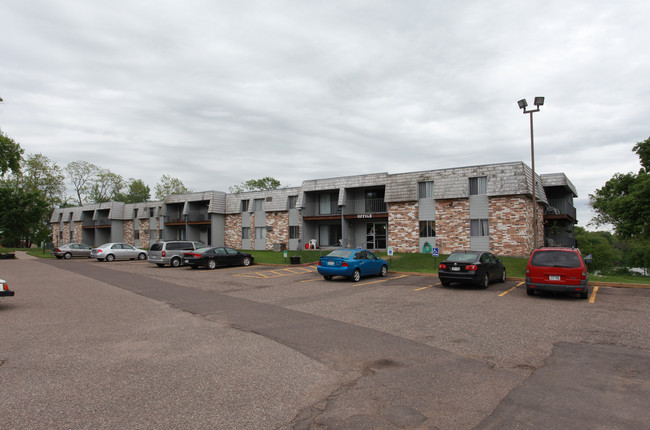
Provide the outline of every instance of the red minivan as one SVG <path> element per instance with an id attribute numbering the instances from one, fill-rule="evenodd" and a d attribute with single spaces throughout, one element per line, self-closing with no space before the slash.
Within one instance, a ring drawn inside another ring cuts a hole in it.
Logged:
<path id="1" fill-rule="evenodd" d="M 586 262 L 591 262 L 591 256 L 583 258 L 579 250 L 575 248 L 543 247 L 533 251 L 529 259 L 526 271 L 526 289 L 528 295 L 534 295 L 536 291 L 542 291 L 576 293 L 583 299 L 587 299 L 589 294 L 588 287 L 588 278 Z"/>

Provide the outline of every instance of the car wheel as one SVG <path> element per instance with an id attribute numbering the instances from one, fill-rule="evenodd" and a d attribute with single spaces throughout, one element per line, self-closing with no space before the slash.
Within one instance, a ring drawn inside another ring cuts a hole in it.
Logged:
<path id="1" fill-rule="evenodd" d="M 489 277 L 487 273 L 485 273 L 482 277 L 480 283 L 479 282 L 479 287 L 483 289 L 487 289 L 489 285 Z"/>
<path id="2" fill-rule="evenodd" d="M 212 270 L 216 268 L 216 261 L 213 259 L 209 259 L 206 265 L 207 269 Z"/>
<path id="3" fill-rule="evenodd" d="M 165 265 L 166 264 L 158 263 L 157 262 L 157 266 L 160 267 L 164 267 Z"/>
<path id="4" fill-rule="evenodd" d="M 383 265 L 380 271 L 379 276 L 384 277 L 386 277 L 388 272 L 387 267 L 386 265 Z"/>
<path id="5" fill-rule="evenodd" d="M 147 256 L 145 253 L 140 253 L 138 256 L 138 260 L 146 260 Z"/>
<path id="6" fill-rule="evenodd" d="M 251 263 L 251 259 L 248 257 L 244 257 L 242 261 L 243 266 L 249 266 Z"/>
<path id="7" fill-rule="evenodd" d="M 328 281 L 331 281 L 333 278 L 333 276 L 331 275 L 323 275 L 323 278 Z"/>
<path id="8" fill-rule="evenodd" d="M 105 259 L 107 262 L 111 262 L 115 260 L 115 256 L 111 254 L 108 254 Z"/>
<path id="9" fill-rule="evenodd" d="M 64 258 L 67 259 L 71 259 L 72 257 L 71 253 L 67 252 L 64 254 Z"/>
<path id="10" fill-rule="evenodd" d="M 582 299 L 588 299 L 589 295 L 589 292 L 587 287 L 584 292 L 581 292 L 579 296 L 581 300 Z"/>
<path id="11" fill-rule="evenodd" d="M 359 269 L 355 269 L 353 273 L 352 278 L 353 282 L 360 282 L 358 281 L 362 278 L 361 277 Z"/>
<path id="12" fill-rule="evenodd" d="M 506 274 L 506 270 L 507 269 L 503 268 L 501 276 L 499 280 L 499 282 L 503 283 L 506 282 L 507 277 Z"/>
<path id="13" fill-rule="evenodd" d="M 181 261 L 180 258 L 174 258 L 170 261 L 170 265 L 173 267 L 179 267 L 181 265 Z"/>
<path id="14" fill-rule="evenodd" d="M 526 291 L 528 296 L 534 296 L 535 294 L 535 290 L 527 287 Z"/>

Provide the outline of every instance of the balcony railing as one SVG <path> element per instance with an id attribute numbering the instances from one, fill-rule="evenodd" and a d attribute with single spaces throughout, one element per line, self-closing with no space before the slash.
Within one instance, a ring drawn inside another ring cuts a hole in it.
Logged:
<path id="1" fill-rule="evenodd" d="M 549 206 L 546 211 L 546 215 L 568 215 L 572 217 L 572 219 L 576 219 L 576 210 L 570 201 L 561 199 L 549 199 Z"/>
<path id="2" fill-rule="evenodd" d="M 348 214 L 360 214 L 383 213 L 387 213 L 387 206 L 383 198 L 379 198 L 377 199 L 349 200 L 346 202 L 345 213 Z"/>

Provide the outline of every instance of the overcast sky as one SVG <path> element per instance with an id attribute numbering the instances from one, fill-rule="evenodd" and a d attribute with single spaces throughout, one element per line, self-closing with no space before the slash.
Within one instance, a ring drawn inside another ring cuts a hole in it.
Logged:
<path id="1" fill-rule="evenodd" d="M 330 0 L 326 1 L 114 0 L 0 0 L 0 98 L 0 129 L 30 153 L 42 153 L 63 168 L 71 161 L 85 160 L 124 177 L 142 179 L 152 190 L 163 174 L 175 176 L 194 191 L 223 190 L 250 179 L 272 176 L 286 186 L 301 186 L 302 180 L 383 172 L 396 173 L 515 161 L 531 162 L 529 116 L 518 109 L 517 99 L 544 96 L 547 102 L 534 117 L 536 172 L 543 173 L 565 172 L 578 189 L 577 207 L 580 226 L 589 222 L 588 196 L 618 172 L 639 171 L 639 162 L 631 147 L 650 136 L 650 1 L 500 1 Z"/>

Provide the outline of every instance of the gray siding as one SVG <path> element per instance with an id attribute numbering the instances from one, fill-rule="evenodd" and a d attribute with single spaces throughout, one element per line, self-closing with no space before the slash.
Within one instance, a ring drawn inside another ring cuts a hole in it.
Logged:
<path id="1" fill-rule="evenodd" d="M 470 204 L 469 206 L 470 214 L 470 219 L 489 219 L 489 199 L 487 195 L 471 195 L 469 200 Z"/>
<path id="2" fill-rule="evenodd" d="M 470 238 L 470 244 L 471 250 L 480 251 L 490 251 L 490 242 L 489 237 L 485 236 L 481 236 L 479 237 L 475 236 Z"/>
<path id="3" fill-rule="evenodd" d="M 419 215 L 419 220 L 435 220 L 435 200 L 431 198 L 423 198 L 418 201 Z"/>

